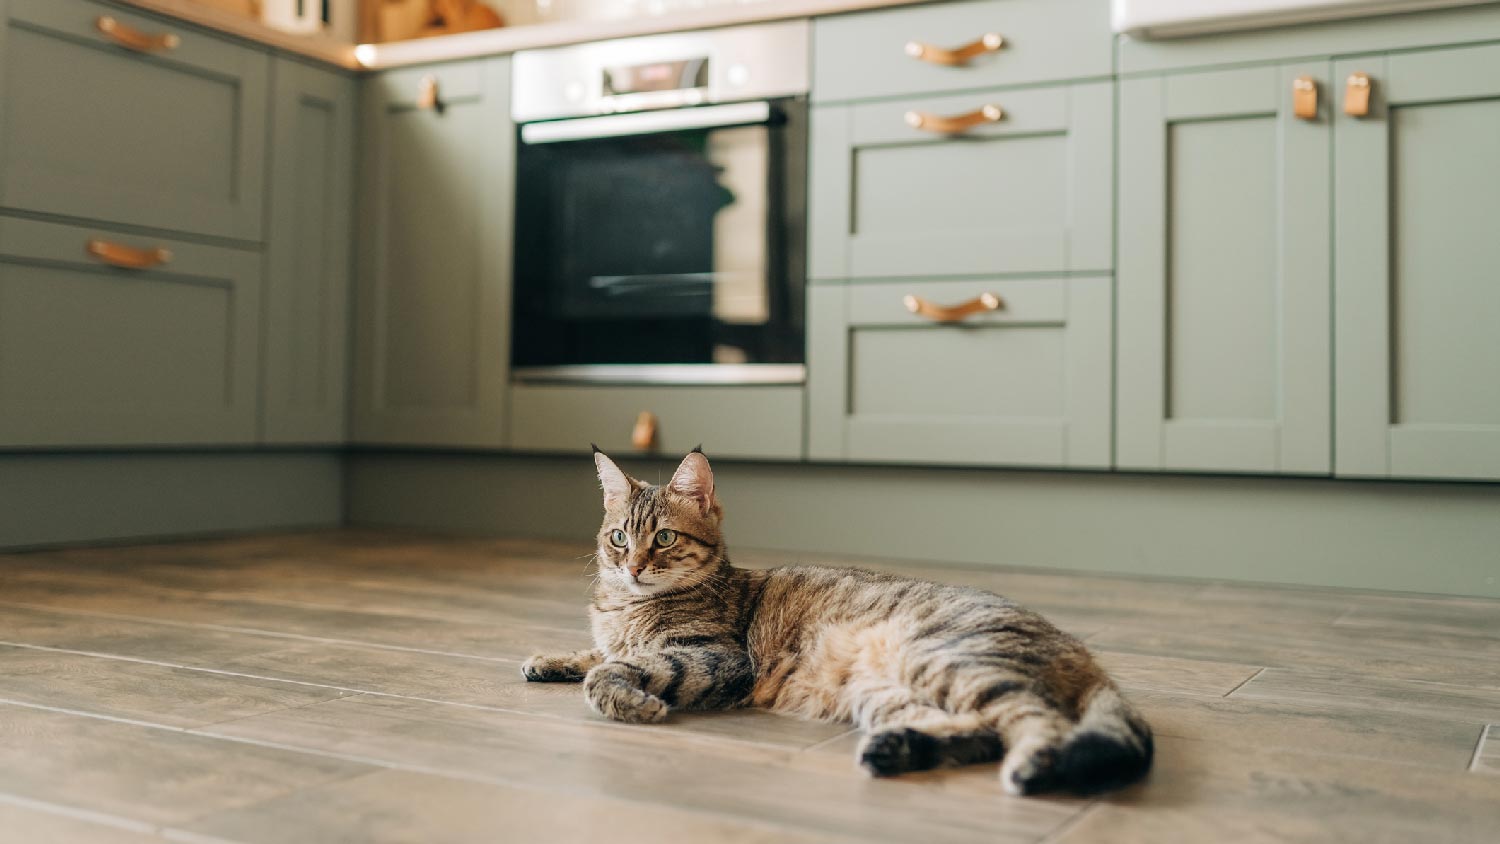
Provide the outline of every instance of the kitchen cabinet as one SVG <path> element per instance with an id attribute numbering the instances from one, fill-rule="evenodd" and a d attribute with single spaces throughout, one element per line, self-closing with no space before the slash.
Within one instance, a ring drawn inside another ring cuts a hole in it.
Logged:
<path id="1" fill-rule="evenodd" d="M 262 269 L 259 253 L 167 238 L 141 236 L 88 226 L 0 217 L 0 445 L 7 447 L 178 445 L 186 444 L 249 445 L 256 439 Z"/>
<path id="2" fill-rule="evenodd" d="M 1108 271 L 1112 265 L 1112 84 L 1086 83 L 1021 90 L 995 90 L 814 108 L 811 134 L 810 275 L 822 279 L 979 275 L 1068 271 Z"/>
<path id="3" fill-rule="evenodd" d="M 1120 84 L 1117 418 L 1117 466 L 1130 469 L 1326 474 L 1331 471 L 1332 398 L 1331 273 L 1331 65 L 1324 60 L 1125 79 Z M 1308 84 L 1317 92 L 1316 112 L 1302 118 L 1293 112 L 1297 86 Z"/>
<path id="4" fill-rule="evenodd" d="M 1333 72 L 1342 93 L 1346 79 L 1361 72 L 1370 79 L 1370 111 L 1362 117 L 1339 113 L 1335 135 L 1337 400 L 1336 473 L 1353 476 L 1500 480 L 1500 283 L 1496 283 L 1500 257 L 1500 88 L 1500 45 L 1352 57 L 1338 61 Z"/>
<path id="5" fill-rule="evenodd" d="M 1108 468 L 1110 460 L 1112 282 L 1108 275 L 1079 277 L 818 285 L 809 292 L 809 454 L 813 459 L 946 464 Z M 946 315 L 939 309 L 962 307 Z"/>
<path id="6" fill-rule="evenodd" d="M 592 443 L 612 454 L 646 453 L 679 456 L 700 445 L 713 457 L 785 460 L 800 459 L 803 451 L 804 389 L 793 385 L 755 385 L 713 386 L 518 384 L 513 387 L 512 446 L 521 451 L 582 452 Z M 643 413 L 655 434 L 645 449 L 637 446 L 634 441 Z"/>
<path id="7" fill-rule="evenodd" d="M 288 59 L 278 59 L 274 69 L 265 316 L 265 346 L 262 404 L 262 440 L 271 443 L 334 444 L 344 441 L 346 425 L 347 363 L 353 198 L 355 81 L 351 76 L 322 70 Z"/>
<path id="8" fill-rule="evenodd" d="M 265 52 L 119 7 L 77 0 L 0 0 L 0 161 L 0 207 L 245 241 L 262 239 L 266 113 L 270 57 Z"/>
<path id="9" fill-rule="evenodd" d="M 814 24 L 812 100 L 819 103 L 933 93 L 1110 76 L 1113 71 L 1113 45 L 1108 4 L 1099 0 L 978 0 L 974 2 L 933 3 L 820 18 Z"/>
<path id="10" fill-rule="evenodd" d="M 356 355 L 352 436 L 356 442 L 420 446 L 498 447 L 505 443 L 515 131 L 509 119 L 509 58 L 497 58 L 386 72 L 363 82 L 358 251 L 355 311 Z"/>

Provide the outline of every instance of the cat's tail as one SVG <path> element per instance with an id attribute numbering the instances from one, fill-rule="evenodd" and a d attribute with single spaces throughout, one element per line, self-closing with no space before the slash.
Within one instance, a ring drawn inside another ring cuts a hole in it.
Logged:
<path id="1" fill-rule="evenodd" d="M 1082 794 L 1096 793 L 1126 786 L 1143 778 L 1151 767 L 1154 751 L 1152 732 L 1145 720 L 1122 696 L 1113 684 L 1107 681 L 1097 686 L 1084 705 L 1078 722 L 1059 747 L 1051 773 L 1054 787 Z"/>

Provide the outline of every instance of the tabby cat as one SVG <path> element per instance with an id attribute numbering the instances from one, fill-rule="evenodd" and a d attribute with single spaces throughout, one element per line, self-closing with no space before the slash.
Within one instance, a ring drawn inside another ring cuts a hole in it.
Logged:
<path id="1" fill-rule="evenodd" d="M 671 708 L 710 709 L 751 705 L 802 717 L 851 721 L 867 732 L 858 750 L 858 764 L 875 776 L 1000 759 L 1001 786 L 1013 795 L 1059 790 L 1088 793 L 1129 784 L 1148 772 L 1153 754 L 1152 732 L 1078 640 L 1006 599 L 984 591 L 852 569 L 803 566 L 754 571 L 732 567 L 727 557 L 711 467 L 700 449 L 688 454 L 665 487 L 633 479 L 595 447 L 606 513 L 597 539 L 599 575 L 590 614 L 595 649 L 532 657 L 521 669 L 529 682 L 582 682 L 588 704 L 604 717 L 627 722 L 661 722 Z"/>

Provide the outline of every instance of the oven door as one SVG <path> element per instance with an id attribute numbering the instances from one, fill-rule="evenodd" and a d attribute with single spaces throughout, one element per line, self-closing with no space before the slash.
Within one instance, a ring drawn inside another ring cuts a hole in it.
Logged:
<path id="1" fill-rule="evenodd" d="M 514 361 L 518 377 L 600 376 L 601 366 L 658 364 L 703 365 L 785 364 L 802 362 L 803 205 L 806 146 L 805 101 L 799 98 L 591 117 L 521 126 L 516 207 Z"/>

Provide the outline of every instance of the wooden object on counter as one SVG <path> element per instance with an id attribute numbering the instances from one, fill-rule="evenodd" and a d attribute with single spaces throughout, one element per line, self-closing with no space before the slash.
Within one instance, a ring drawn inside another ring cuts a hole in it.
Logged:
<path id="1" fill-rule="evenodd" d="M 374 0 L 377 7 L 378 36 L 375 40 L 386 42 L 503 27 L 504 21 L 498 12 L 478 0 Z"/>
<path id="2" fill-rule="evenodd" d="M 219 10 L 241 15 L 252 19 L 259 20 L 261 16 L 263 0 L 191 0 L 196 4 Z"/>

